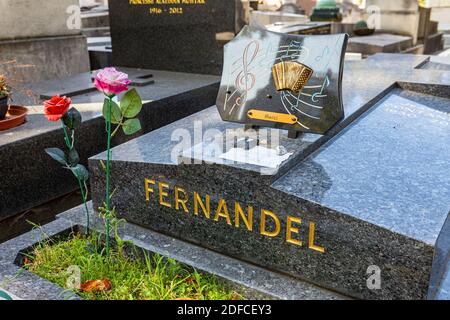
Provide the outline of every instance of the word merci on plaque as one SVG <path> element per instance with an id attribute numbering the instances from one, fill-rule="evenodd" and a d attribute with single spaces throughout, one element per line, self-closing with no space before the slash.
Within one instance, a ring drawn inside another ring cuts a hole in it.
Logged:
<path id="1" fill-rule="evenodd" d="M 255 226 L 254 220 L 255 216 L 254 208 L 249 205 L 245 208 L 237 201 L 233 201 L 233 206 L 220 196 L 218 202 L 213 208 L 211 200 L 211 196 L 207 194 L 202 195 L 197 192 L 189 192 L 185 189 L 179 186 L 175 186 L 171 187 L 169 183 L 146 178 L 144 181 L 145 193 L 145 198 L 147 202 L 156 201 L 159 206 L 169 208 L 185 214 L 192 214 L 197 217 L 201 215 L 208 220 L 215 222 L 226 222 L 230 227 L 241 228 L 245 228 L 250 232 L 258 232 L 263 236 L 272 238 L 284 235 L 287 243 L 298 246 L 307 248 L 321 253 L 325 253 L 325 248 L 315 243 L 315 236 L 316 222 L 309 222 L 307 235 L 302 240 L 299 231 L 299 226 L 304 223 L 301 218 L 287 215 L 286 220 L 286 228 L 282 234 L 281 230 L 281 218 L 275 213 L 266 209 L 259 210 L 259 226 Z M 272 222 L 273 227 L 269 231 L 268 224 L 269 218 Z"/>

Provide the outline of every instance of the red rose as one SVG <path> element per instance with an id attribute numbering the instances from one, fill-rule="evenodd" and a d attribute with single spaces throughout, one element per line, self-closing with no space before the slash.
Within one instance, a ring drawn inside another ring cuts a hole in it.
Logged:
<path id="1" fill-rule="evenodd" d="M 71 99 L 66 97 L 55 96 L 51 98 L 51 99 L 44 102 L 44 111 L 46 118 L 50 121 L 55 122 L 60 120 L 65 114 L 69 109 L 71 104 Z"/>

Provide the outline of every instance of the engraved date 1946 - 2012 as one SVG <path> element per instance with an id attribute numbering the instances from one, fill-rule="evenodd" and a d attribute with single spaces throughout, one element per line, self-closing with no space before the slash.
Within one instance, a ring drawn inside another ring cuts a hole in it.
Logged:
<path id="1" fill-rule="evenodd" d="M 172 7 L 164 8 L 152 7 L 150 8 L 149 9 L 149 13 L 152 14 L 162 14 L 179 15 L 184 13 L 184 11 L 182 7 Z"/>

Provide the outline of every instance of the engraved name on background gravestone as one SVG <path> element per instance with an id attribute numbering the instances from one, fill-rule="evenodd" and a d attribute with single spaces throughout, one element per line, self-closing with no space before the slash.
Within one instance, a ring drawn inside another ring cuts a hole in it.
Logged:
<path id="1" fill-rule="evenodd" d="M 109 0 L 110 23 L 113 52 L 113 64 L 122 66 L 161 70 L 221 75 L 223 61 L 223 45 L 234 37 L 243 25 L 244 13 L 241 0 L 128 0 Z"/>
<path id="2" fill-rule="evenodd" d="M 347 34 L 331 35 L 303 36 L 274 33 L 255 26 L 246 26 L 237 37 L 225 46 L 225 59 L 219 95 L 216 104 L 223 120 L 255 126 L 272 127 L 294 131 L 324 134 L 340 120 L 344 117 L 341 89 L 344 57 L 348 38 Z"/>

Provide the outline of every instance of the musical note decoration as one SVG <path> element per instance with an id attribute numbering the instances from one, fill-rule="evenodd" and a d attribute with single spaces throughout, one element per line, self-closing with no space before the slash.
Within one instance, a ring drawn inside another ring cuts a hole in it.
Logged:
<path id="1" fill-rule="evenodd" d="M 304 36 L 275 33 L 253 26 L 247 26 L 231 41 L 225 47 L 225 57 L 221 84 L 216 104 L 223 120 L 255 126 L 268 127 L 305 132 L 324 134 L 344 117 L 341 88 L 344 55 L 348 36 L 343 34 Z"/>
<path id="2" fill-rule="evenodd" d="M 314 102 L 318 102 L 318 99 L 321 98 L 326 97 L 326 95 L 324 95 L 324 91 L 330 86 L 330 81 L 328 77 L 329 76 L 326 76 L 322 85 L 320 88 L 321 88 L 321 90 L 312 94 L 311 99 Z"/>

